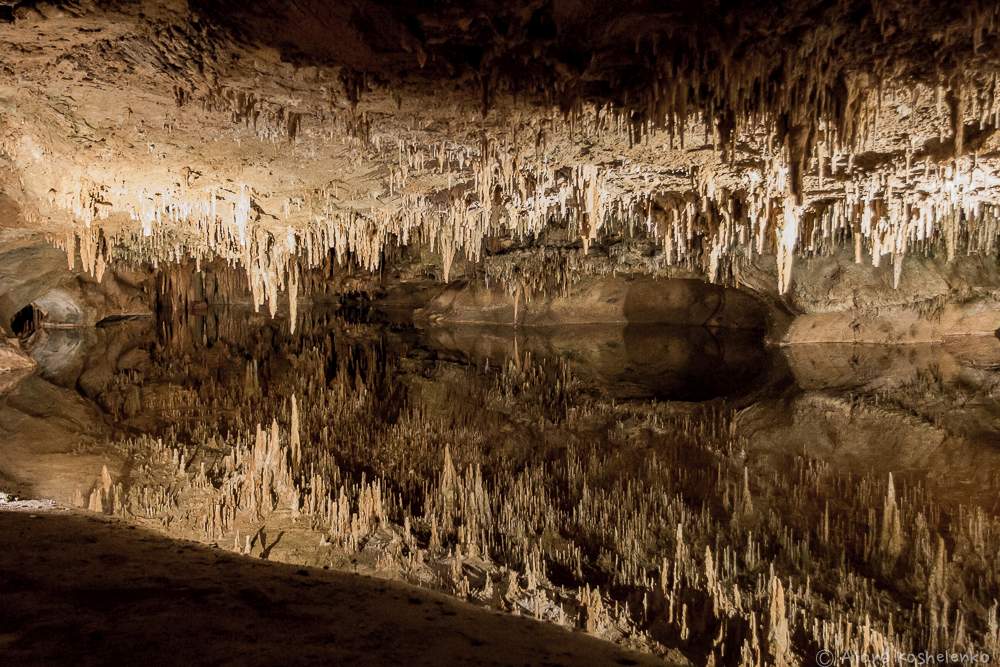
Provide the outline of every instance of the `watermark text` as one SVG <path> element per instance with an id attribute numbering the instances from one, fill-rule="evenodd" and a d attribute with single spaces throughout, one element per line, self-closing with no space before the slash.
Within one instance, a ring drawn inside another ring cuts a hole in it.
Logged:
<path id="1" fill-rule="evenodd" d="M 993 664 L 993 656 L 989 653 L 978 651 L 959 652 L 946 650 L 930 651 L 921 651 L 909 653 L 861 653 L 853 651 L 843 652 L 836 652 L 823 649 L 815 654 L 815 663 L 820 667 L 838 667 L 842 665 L 869 665 L 879 667 L 891 665 L 964 665 L 976 666 Z"/>

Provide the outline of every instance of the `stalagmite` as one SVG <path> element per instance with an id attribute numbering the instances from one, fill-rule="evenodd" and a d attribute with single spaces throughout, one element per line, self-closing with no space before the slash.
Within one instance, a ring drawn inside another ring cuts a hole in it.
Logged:
<path id="1" fill-rule="evenodd" d="M 770 591 L 769 595 L 770 603 L 769 607 L 768 640 L 769 653 L 775 665 L 783 665 L 794 664 L 791 655 L 791 639 L 788 624 L 785 605 L 785 594 L 780 579 L 772 575 L 769 585 Z"/>

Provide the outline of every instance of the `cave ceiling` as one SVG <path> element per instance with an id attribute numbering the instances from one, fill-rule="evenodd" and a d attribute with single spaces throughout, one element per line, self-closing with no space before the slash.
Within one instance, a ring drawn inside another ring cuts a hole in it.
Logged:
<path id="1" fill-rule="evenodd" d="M 440 279 L 448 281 L 456 258 L 473 263 L 493 252 L 495 238 L 522 248 L 549 241 L 589 254 L 610 236 L 644 237 L 655 244 L 658 260 L 717 282 L 739 282 L 741 266 L 759 257 L 775 266 L 776 291 L 787 291 L 797 257 L 847 246 L 857 262 L 890 266 L 897 282 L 907 253 L 996 254 L 997 222 L 1000 4 L 869 0 L 757 2 L 664 2 L 564 0 L 522 2 L 240 2 L 217 0 L 55 4 L 0 1 L 0 161 L 4 207 L 17 209 L 18 224 L 42 232 L 98 278 L 110 263 L 223 259 L 245 270 L 256 302 L 275 310 L 279 293 L 296 290 L 300 273 L 330 257 L 374 272 L 383 263 L 387 247 L 419 245 L 430 253 Z"/>

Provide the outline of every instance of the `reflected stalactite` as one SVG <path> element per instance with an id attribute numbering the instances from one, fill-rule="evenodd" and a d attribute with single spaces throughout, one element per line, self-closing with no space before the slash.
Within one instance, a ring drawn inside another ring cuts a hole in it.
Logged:
<path id="1" fill-rule="evenodd" d="M 906 653 L 920 646 L 956 651 L 979 650 L 994 638 L 1000 525 L 992 512 L 941 501 L 927 483 L 911 476 L 845 471 L 805 453 L 747 457 L 754 445 L 744 417 L 721 398 L 702 403 L 623 401 L 596 392 L 583 367 L 529 342 L 472 356 L 368 324 L 351 323 L 308 310 L 293 338 L 261 313 L 253 328 L 240 315 L 191 316 L 159 329 L 154 371 L 145 378 L 141 410 L 160 417 L 163 435 L 132 437 L 115 445 L 134 472 L 126 484 L 104 477 L 77 495 L 83 505 L 260 557 L 317 565 L 344 565 L 431 586 L 482 604 L 569 626 L 665 656 L 674 651 L 692 661 L 792 664 L 812 650 Z M 856 416 L 886 408 L 857 404 Z M 187 385 L 161 385 L 160 377 Z"/>

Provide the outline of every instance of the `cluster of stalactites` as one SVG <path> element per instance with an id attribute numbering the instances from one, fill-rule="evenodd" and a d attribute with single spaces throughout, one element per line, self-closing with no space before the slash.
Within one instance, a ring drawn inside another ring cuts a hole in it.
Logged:
<path id="1" fill-rule="evenodd" d="M 694 190 L 681 194 L 646 193 L 611 196 L 602 186 L 610 176 L 592 165 L 580 167 L 539 219 L 562 219 L 583 242 L 584 252 L 599 230 L 646 234 L 659 241 L 664 263 L 703 271 L 709 280 L 720 282 L 732 279 L 735 260 L 774 253 L 780 293 L 790 289 L 795 252 L 815 253 L 836 248 L 843 238 L 851 238 L 857 263 L 869 258 L 875 268 L 890 257 L 895 287 L 900 281 L 906 255 L 943 246 L 950 260 L 961 254 L 996 253 L 1000 222 L 997 207 L 985 201 L 992 177 L 965 159 L 951 166 L 927 171 L 917 187 L 900 187 L 894 178 L 875 174 L 866 181 L 847 185 L 843 196 L 800 206 L 787 192 L 783 167 L 747 172 L 739 187 L 717 185 L 710 175 L 702 175 Z M 223 207 L 230 213 L 223 219 L 216 202 L 215 226 L 205 217 L 188 217 L 188 237 L 152 213 L 152 220 L 159 222 L 130 235 L 107 234 L 98 226 L 81 229 L 61 240 L 72 269 L 78 252 L 84 270 L 100 280 L 113 257 L 135 263 L 177 261 L 191 257 L 199 264 L 218 256 L 243 269 L 255 308 L 265 304 L 273 317 L 277 312 L 280 294 L 287 292 L 291 327 L 295 331 L 301 270 L 323 265 L 332 247 L 341 263 L 352 257 L 367 270 L 377 271 L 386 245 L 418 239 L 441 254 L 444 280 L 448 281 L 456 252 L 478 261 L 486 236 L 505 233 L 524 238 L 542 232 L 524 225 L 524 218 L 508 211 L 498 216 L 456 197 L 443 206 L 412 196 L 403 210 L 377 209 L 367 212 L 332 212 L 302 229 L 287 227 L 281 239 L 259 225 L 248 224 L 246 190 Z M 182 221 L 174 207 L 169 220 Z M 522 226 L 510 228 L 509 220 L 519 220 Z M 505 286 L 510 290 L 520 289 L 520 283 Z"/>
<path id="2" fill-rule="evenodd" d="M 73 268 L 77 244 L 84 269 L 99 278 L 113 257 L 157 263 L 192 258 L 198 263 L 216 256 L 245 270 L 254 305 L 276 314 L 280 295 L 287 289 L 293 328 L 298 301 L 299 271 L 323 265 L 332 249 L 341 263 L 351 260 L 371 272 L 381 267 L 386 246 L 419 243 L 440 254 L 443 280 L 450 280 L 456 256 L 479 262 L 486 238 L 506 235 L 519 242 L 536 240 L 555 225 L 580 242 L 584 256 L 603 235 L 644 232 L 660 242 L 664 264 L 698 270 L 713 282 L 730 280 L 739 261 L 761 255 L 775 255 L 778 292 L 790 290 L 795 254 L 830 247 L 834 239 L 852 238 L 856 262 L 868 255 L 875 267 L 891 256 L 894 284 L 899 286 L 904 256 L 942 243 L 950 259 L 961 253 L 996 252 L 996 177 L 963 154 L 965 119 L 974 118 L 983 127 L 1000 119 L 996 81 L 967 71 L 939 85 L 938 112 L 941 137 L 950 130 L 956 157 L 945 163 L 916 158 L 911 145 L 904 159 L 862 177 L 854 176 L 852 148 L 861 126 L 866 137 L 877 124 L 883 98 L 897 103 L 901 91 L 857 96 L 856 107 L 839 126 L 820 117 L 809 141 L 789 130 L 781 143 L 771 136 L 757 168 L 688 169 L 686 175 L 649 173 L 649 165 L 623 161 L 567 164 L 546 152 L 547 132 L 610 133 L 628 135 L 632 130 L 620 113 L 597 107 L 556 121 L 516 120 L 508 130 L 487 134 L 476 147 L 447 142 L 429 143 L 366 131 L 364 144 L 379 157 L 392 159 L 380 193 L 371 193 L 370 205 L 347 204 L 341 191 L 320 189 L 286 201 L 280 214 L 261 215 L 263 198 L 249 185 L 192 190 L 187 183 L 171 186 L 84 183 L 57 204 L 70 211 L 80 226 L 74 239 L 61 240 Z M 259 99 L 234 94 L 226 98 L 241 123 L 262 123 L 271 117 Z M 103 222 L 123 213 L 135 223 L 134 231 L 102 232 Z M 826 187 L 821 198 L 803 197 L 802 180 L 806 171 Z M 659 90 L 684 111 L 684 86 Z M 714 125 L 705 116 L 701 121 L 708 133 Z M 288 123 L 288 112 L 280 112 L 280 123 Z"/>

